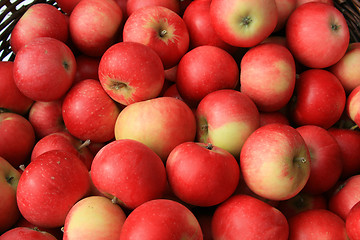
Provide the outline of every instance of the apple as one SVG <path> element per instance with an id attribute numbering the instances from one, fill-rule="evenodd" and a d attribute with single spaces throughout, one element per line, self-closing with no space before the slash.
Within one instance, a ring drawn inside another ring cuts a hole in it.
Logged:
<path id="1" fill-rule="evenodd" d="M 223 49 L 231 53 L 235 52 L 236 48 L 225 42 L 218 36 L 213 27 L 211 23 L 210 12 L 210 0 L 204 0 L 202 1 L 192 1 L 186 8 L 182 17 L 188 29 L 190 40 L 190 49 L 200 46 L 205 45 L 210 45 L 218 47 Z"/>
<path id="2" fill-rule="evenodd" d="M 331 127 L 340 119 L 345 108 L 346 100 L 346 93 L 339 80 L 334 74 L 324 69 L 309 69 L 299 74 L 297 79 L 294 92 L 295 100 L 290 102 L 290 117 L 294 125 L 298 126 L 305 125 L 316 125 L 327 129 Z"/>
<path id="3" fill-rule="evenodd" d="M 178 65 L 176 82 L 179 93 L 187 104 L 192 107 L 197 105 L 206 95 L 214 91 L 222 89 L 234 89 L 237 85 L 239 81 L 239 68 L 234 58 L 227 52 L 219 47 L 204 45 L 195 48 L 187 52 L 181 59 Z"/>
<path id="4" fill-rule="evenodd" d="M 173 200 L 165 199 L 155 199 L 142 204 L 131 212 L 127 217 L 123 225 L 119 240 L 142 239 L 174 240 L 181 239 L 203 240 L 201 228 L 198 221 L 192 212 L 182 204 Z"/>
<path id="5" fill-rule="evenodd" d="M 332 194 L 329 198 L 328 202 L 328 206 L 329 210 L 335 213 L 339 216 L 345 221 L 351 209 L 356 203 L 360 201 L 360 174 L 356 174 L 352 176 L 340 182 L 340 183 Z"/>
<path id="6" fill-rule="evenodd" d="M 46 102 L 42 101 L 35 101 L 31 107 L 29 112 L 28 119 L 31 124 L 34 128 L 35 134 L 38 140 L 44 137 L 49 134 L 66 130 L 63 120 L 62 115 L 62 99 L 51 101 Z"/>
<path id="7" fill-rule="evenodd" d="M 359 222 L 360 216 L 360 201 L 354 205 L 351 209 L 345 221 L 346 229 L 349 239 L 356 240 L 360 239 L 360 220 Z"/>
<path id="8" fill-rule="evenodd" d="M 360 85 L 359 85 L 352 90 L 348 96 L 347 96 L 345 109 L 346 113 L 350 119 L 351 120 L 359 126 L 360 126 L 360 103 Z"/>
<path id="9" fill-rule="evenodd" d="M 91 177 L 95 187 L 106 196 L 113 199 L 113 201 L 128 209 L 134 209 L 145 202 L 162 197 L 165 192 L 167 183 L 165 167 L 161 159 L 156 153 L 143 143 L 130 139 L 114 140 L 105 146 L 95 155 L 91 168 Z"/>
<path id="10" fill-rule="evenodd" d="M 38 231 L 50 233 L 52 235 L 58 240 L 63 240 L 63 233 L 61 227 L 51 228 L 47 228 L 39 227 L 31 223 L 24 218 L 25 217 L 20 216 L 20 218 L 12 228 L 20 227 L 24 227 L 33 229 Z"/>
<path id="11" fill-rule="evenodd" d="M 31 223 L 40 227 L 51 228 L 59 227 L 64 225 L 66 216 L 71 207 L 79 200 L 86 196 L 90 189 L 90 178 L 89 173 L 84 163 L 74 154 L 59 150 L 53 150 L 40 155 L 27 165 L 19 180 L 17 190 L 17 205 L 23 217 Z"/>
<path id="12" fill-rule="evenodd" d="M 278 19 L 277 24 L 274 30 L 274 32 L 278 32 L 284 29 L 287 22 L 287 20 L 291 14 L 295 9 L 296 8 L 297 0 L 275 0 L 278 12 Z"/>
<path id="13" fill-rule="evenodd" d="M 277 6 L 275 0 L 231 0 L 227 1 L 219 0 L 211 0 L 210 10 L 211 22 L 215 31 L 219 37 L 229 44 L 238 47 L 246 47 L 244 48 L 252 47 L 258 44 L 270 35 L 274 30 L 277 24 L 278 18 Z"/>
<path id="14" fill-rule="evenodd" d="M 99 79 L 98 74 L 98 67 L 100 62 L 100 58 L 98 57 L 91 57 L 83 54 L 79 54 L 81 55 L 76 56 L 76 60 L 77 66 L 76 72 L 74 80 L 74 84 L 82 80 L 89 79 L 93 79 L 97 80 Z"/>
<path id="15" fill-rule="evenodd" d="M 286 26 L 286 32 L 287 44 L 295 59 L 304 65 L 311 68 L 325 68 L 334 64 L 340 60 L 346 52 L 349 42 L 350 37 L 349 30 L 345 17 L 335 6 L 320 2 L 310 2 L 312 3 L 302 4 L 296 8 L 289 17 Z"/>
<path id="16" fill-rule="evenodd" d="M 18 168 L 21 165 L 27 163 L 30 158 L 32 150 L 36 140 L 34 130 L 31 124 L 24 116 L 14 113 L 9 112 L 0 113 L 0 157 L 5 158 L 14 168 Z"/>
<path id="17" fill-rule="evenodd" d="M 17 206 L 16 195 L 17 186 L 21 175 L 18 170 L 13 167 L 6 159 L 0 157 L 0 193 L 1 191 L 0 198 L 0 212 L 2 213 L 0 216 L 0 234 L 1 234 L 10 229 L 16 222 L 20 217 L 20 213 Z"/>
<path id="18" fill-rule="evenodd" d="M 241 91 L 249 96 L 255 103 L 260 111 L 268 112 L 277 111 L 286 106 L 292 96 L 295 87 L 296 71 L 294 58 L 288 49 L 281 45 L 274 43 L 263 43 L 248 50 L 242 58 L 240 67 L 241 71 L 240 76 L 240 81 Z"/>
<path id="19" fill-rule="evenodd" d="M 286 114 L 281 111 L 275 111 L 271 112 L 259 112 L 260 118 L 260 126 L 265 126 L 263 125 L 274 123 L 278 123 L 290 125 L 290 122 Z"/>
<path id="20" fill-rule="evenodd" d="M 69 152 L 75 154 L 81 160 L 90 171 L 92 161 L 94 156 L 91 152 L 87 147 L 88 142 L 83 142 L 78 139 L 74 137 L 66 131 L 61 132 L 57 132 L 47 135 L 41 139 L 37 141 L 33 148 L 31 155 L 31 162 L 35 159 L 40 155 L 46 152 L 53 150 L 61 150 Z"/>
<path id="21" fill-rule="evenodd" d="M 177 65 L 184 54 L 188 51 L 189 45 L 189 34 L 184 20 L 175 12 L 163 6 L 156 5 L 141 8 L 132 13 L 125 22 L 123 30 L 123 42 L 137 42 L 148 46 L 156 52 L 160 58 L 165 69 L 171 68 Z M 172 0 L 174 2 L 178 3 L 178 1 Z M 137 1 L 141 3 L 145 1 Z M 129 8 L 129 1 L 127 5 Z"/>
<path id="22" fill-rule="evenodd" d="M 45 231 L 40 231 L 36 229 L 25 227 L 17 227 L 9 230 L 1 235 L 0 234 L 0 239 L 3 240 L 15 240 L 13 239 L 20 240 L 57 240 L 53 235 Z"/>
<path id="23" fill-rule="evenodd" d="M 288 219 L 302 212 L 312 209 L 327 209 L 327 198 L 322 194 L 317 194 L 317 195 L 305 193 L 306 192 L 301 191 L 301 192 L 292 198 L 283 201 L 279 201 L 278 205 L 276 206 L 286 217 Z"/>
<path id="24" fill-rule="evenodd" d="M 149 7 L 158 6 L 164 7 L 174 12 L 178 15 L 180 15 L 180 2 L 182 1 L 176 0 L 149 0 L 145 1 L 141 0 L 127 0 L 126 9 L 126 11 L 129 16 L 137 10 L 141 8 Z"/>
<path id="25" fill-rule="evenodd" d="M 64 228 L 64 240 L 79 239 L 119 239 L 122 226 L 126 218 L 126 215 L 119 205 L 115 204 L 108 198 L 101 196 L 89 196 L 77 202 L 70 210 L 66 217 Z"/>
<path id="26" fill-rule="evenodd" d="M 125 107 L 119 114 L 115 124 L 115 139 L 132 139 L 143 143 L 152 149 L 165 162 L 171 151 L 178 145 L 184 142 L 195 140 L 196 130 L 196 121 L 193 113 L 189 106 L 179 99 L 171 97 L 160 97 L 153 99 L 134 103 Z"/>
<path id="27" fill-rule="evenodd" d="M 231 153 L 234 157 L 238 158 L 243 145 L 246 140 L 250 135 L 254 131 L 259 127 L 260 121 L 259 111 L 253 101 L 244 93 L 230 89 L 221 89 L 208 94 L 199 103 L 195 113 L 197 124 L 197 141 L 205 143 L 210 143 L 215 146 L 223 149 Z"/>
<path id="28" fill-rule="evenodd" d="M 289 240 L 312 239 L 327 239 L 348 240 L 345 225 L 345 221 L 338 216 L 334 213 L 326 209 L 312 209 L 300 213 L 292 217 L 288 220 L 289 226 Z"/>
<path id="29" fill-rule="evenodd" d="M 66 44 L 54 38 L 46 37 L 41 37 L 32 40 L 17 52 L 14 62 L 13 74 L 15 83 L 22 94 L 35 101 L 51 101 L 60 99 L 70 88 L 74 80 L 76 69 L 76 61 L 73 53 Z"/>
<path id="30" fill-rule="evenodd" d="M 244 144 L 240 154 L 240 167 L 245 181 L 249 188 L 256 194 L 270 200 L 286 200 L 293 197 L 299 193 L 304 187 L 309 178 L 310 174 L 311 161 L 308 149 L 304 140 L 298 131 L 289 125 L 275 123 L 263 126 L 255 130 L 247 139 Z"/>
<path id="31" fill-rule="evenodd" d="M 99 81 L 91 79 L 86 79 L 73 86 L 66 95 L 63 101 L 62 108 L 62 116 L 66 127 L 70 134 L 79 139 L 84 141 L 88 140 L 96 142 L 106 142 L 112 140 L 114 137 L 114 128 L 117 117 L 120 111 L 120 109 L 105 91 L 102 87 Z"/>
<path id="32" fill-rule="evenodd" d="M 59 11 L 56 7 L 50 4 L 44 3 L 37 3 L 30 6 L 20 18 L 11 32 L 10 40 L 11 50 L 16 53 L 24 46 L 30 42 L 34 39 L 40 37 L 51 37 L 63 42 L 67 42 L 69 35 L 69 28 L 68 23 L 64 14 Z"/>
<path id="33" fill-rule="evenodd" d="M 176 84 L 172 84 L 171 86 L 166 89 L 162 95 L 162 96 L 167 97 L 173 97 L 183 101 L 182 97 L 180 95 L 176 86 Z"/>
<path id="34" fill-rule="evenodd" d="M 84 54 L 89 56 L 100 57 L 111 45 L 115 43 L 122 21 L 122 10 L 116 2 L 112 0 L 87 0 L 78 2 L 71 12 L 69 20 L 69 31 L 72 42 L 77 49 Z"/>
<path id="35" fill-rule="evenodd" d="M 175 147 L 171 152 L 166 161 L 166 172 L 170 187 L 174 194 L 180 199 L 185 202 L 192 205 L 206 207 L 217 205 L 224 201 L 234 193 L 239 181 L 240 173 L 240 169 L 236 159 L 228 152 L 220 147 L 214 146 L 210 143 L 209 144 L 193 142 L 185 142 Z"/>
<path id="36" fill-rule="evenodd" d="M 329 133 L 335 138 L 340 147 L 342 164 L 343 166 L 342 168 L 341 179 L 345 179 L 360 172 L 360 132 L 356 131 L 356 130 L 336 128 L 334 127 L 329 129 Z"/>
<path id="37" fill-rule="evenodd" d="M 311 161 L 311 165 L 310 176 L 303 190 L 304 192 L 312 194 L 320 194 L 324 193 L 332 188 L 338 181 L 342 173 L 343 164 L 341 158 L 341 150 L 339 144 L 329 131 L 321 127 L 313 125 L 304 125 L 295 129 L 301 134 L 309 150 Z"/>
<path id="38" fill-rule="evenodd" d="M 333 0 L 296 0 L 296 7 L 297 7 L 303 4 L 310 2 L 320 2 L 328 4 L 334 6 L 334 4 Z"/>
<path id="39" fill-rule="evenodd" d="M 0 109 L 5 109 L 24 116 L 27 114 L 34 101 L 21 93 L 17 87 L 14 81 L 13 74 L 14 62 L 10 61 L 0 61 L 0 74 L 1 78 L 0 85 Z"/>
<path id="40" fill-rule="evenodd" d="M 260 200 L 251 196 L 242 194 L 238 194 L 231 197 L 217 207 L 212 218 L 212 226 L 211 224 L 214 239 L 240 239 L 252 239 L 287 240 L 289 233 L 289 229 L 287 221 L 284 215 L 279 210 Z"/>
<path id="41" fill-rule="evenodd" d="M 163 65 L 159 56 L 152 48 L 143 44 L 136 42 L 120 42 L 108 48 L 101 58 L 99 66 L 99 78 L 102 86 L 106 93 L 115 101 L 123 105 L 128 105 L 137 102 L 157 97 L 160 93 L 164 84 L 164 80 L 165 78 Z"/>
<path id="42" fill-rule="evenodd" d="M 360 75 L 359 66 L 360 52 L 360 48 L 349 49 L 348 47 L 348 49 L 342 58 L 336 63 L 329 68 L 329 71 L 333 73 L 336 77 L 337 76 L 344 88 L 347 94 L 351 93 L 351 91 L 355 88 L 360 85 Z"/>

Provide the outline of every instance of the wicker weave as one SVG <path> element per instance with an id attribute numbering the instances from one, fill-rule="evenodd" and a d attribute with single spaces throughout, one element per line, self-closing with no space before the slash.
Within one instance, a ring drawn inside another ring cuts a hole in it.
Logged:
<path id="1" fill-rule="evenodd" d="M 12 51 L 9 43 L 10 37 L 11 32 L 17 22 L 20 18 L 30 6 L 36 3 L 47 3 L 56 6 L 57 4 L 55 0 L 0 0 L 0 58 L 3 62 L 4 59 L 12 61 L 15 57 Z M 334 4 L 336 8 L 340 10 L 343 14 L 348 24 L 350 32 L 350 42 L 360 42 L 360 0 L 334 0 Z"/>

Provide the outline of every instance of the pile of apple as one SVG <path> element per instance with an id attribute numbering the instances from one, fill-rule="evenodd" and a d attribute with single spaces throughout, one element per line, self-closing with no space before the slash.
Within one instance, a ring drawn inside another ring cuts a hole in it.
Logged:
<path id="1" fill-rule="evenodd" d="M 360 75 L 360 44 L 351 41 L 346 19 L 331 1 L 273 0 L 57 0 L 57 7 L 42 2 L 31 5 L 14 27 L 9 41 L 16 59 L 0 63 L 0 240 L 113 239 L 127 240 L 234 239 L 360 239 Z"/>

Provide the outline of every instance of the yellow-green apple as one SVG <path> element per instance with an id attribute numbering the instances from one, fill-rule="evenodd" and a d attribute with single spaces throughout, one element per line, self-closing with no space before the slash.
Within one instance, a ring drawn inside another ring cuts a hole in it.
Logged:
<path id="1" fill-rule="evenodd" d="M 165 199 L 156 199 L 147 202 L 141 205 L 131 212 L 126 219 L 123 225 L 119 240 L 142 239 L 175 240 L 182 239 L 202 240 L 203 238 L 201 228 L 198 221 L 192 212 L 182 204 L 173 200 Z"/>
<path id="2" fill-rule="evenodd" d="M 98 72 L 98 67 L 100 62 L 100 58 L 98 57 L 93 57 L 82 54 L 76 56 L 76 61 L 77 65 L 76 72 L 73 85 L 82 80 L 89 79 L 93 79 L 97 80 L 99 79 Z"/>
<path id="3" fill-rule="evenodd" d="M 324 193 L 332 188 L 338 181 L 342 173 L 343 164 L 341 158 L 341 150 L 339 145 L 336 140 L 329 131 L 321 127 L 313 125 L 304 125 L 295 129 L 301 134 L 309 150 L 311 161 L 311 165 L 310 176 L 303 190 L 305 192 L 311 194 L 320 194 Z"/>
<path id="4" fill-rule="evenodd" d="M 298 126 L 305 125 L 316 125 L 327 129 L 331 127 L 340 119 L 345 108 L 346 100 L 346 93 L 339 80 L 334 74 L 324 69 L 309 69 L 299 74 L 295 84 L 294 97 L 293 101 L 290 102 L 290 114 L 292 122 Z"/>
<path id="5" fill-rule="evenodd" d="M 242 147 L 245 141 L 250 135 L 254 131 L 259 127 L 260 121 L 259 111 L 253 101 L 245 94 L 239 91 L 231 89 L 225 89 L 212 92 L 205 96 L 198 105 L 195 114 L 197 122 L 197 141 L 205 143 L 210 143 L 215 146 L 223 149 L 231 153 L 234 157 L 238 159 Z"/>
<path id="6" fill-rule="evenodd" d="M 175 147 L 168 156 L 166 163 L 166 172 L 170 187 L 174 194 L 180 199 L 186 203 L 196 206 L 208 207 L 219 204 L 227 199 L 234 193 L 239 181 L 240 173 L 239 165 L 235 157 L 225 150 L 210 143 L 209 144 L 194 142 L 185 142 Z"/>
<path id="7" fill-rule="evenodd" d="M 43 101 L 35 101 L 31 107 L 28 115 L 28 119 L 34 129 L 37 140 L 42 138 L 49 134 L 66 130 L 63 120 L 62 113 L 62 100 L 57 100 L 45 102 Z"/>
<path id="8" fill-rule="evenodd" d="M 284 214 L 287 219 L 289 219 L 294 216 L 300 213 L 301 212 L 306 211 L 312 209 L 327 209 L 327 198 L 322 194 L 315 195 L 306 193 L 305 194 L 302 190 L 301 192 L 292 198 L 286 200 L 280 201 L 276 207 L 278 209 Z"/>
<path id="9" fill-rule="evenodd" d="M 201 1 L 192 1 L 186 8 L 182 17 L 188 29 L 190 38 L 190 49 L 200 46 L 205 45 L 210 45 L 219 47 L 231 53 L 235 52 L 236 48 L 225 42 L 218 36 L 213 27 L 211 23 L 210 14 L 210 0 L 205 0 Z"/>
<path id="10" fill-rule="evenodd" d="M 21 165 L 27 163 L 30 158 L 32 150 L 36 140 L 34 130 L 31 124 L 28 119 L 23 116 L 19 114 L 9 112 L 0 113 L 0 157 L 5 158 L 14 168 L 18 168 Z"/>
<path id="11" fill-rule="evenodd" d="M 289 50 L 285 47 L 275 43 L 263 43 L 252 48 L 247 51 L 241 60 L 240 84 L 242 92 L 248 95 L 255 103 L 260 111 L 267 112 L 277 111 L 287 105 L 293 93 L 295 85 L 296 73 L 295 62 L 293 57 Z"/>
<path id="12" fill-rule="evenodd" d="M 271 112 L 259 112 L 260 116 L 260 126 L 263 126 L 267 124 L 274 123 L 280 123 L 290 125 L 290 122 L 286 114 L 281 111 L 275 111 Z"/>
<path id="13" fill-rule="evenodd" d="M 360 201 L 354 205 L 351 209 L 345 221 L 346 229 L 349 239 L 355 240 L 359 240 L 360 238 L 360 220 L 359 222 L 360 216 Z"/>
<path id="14" fill-rule="evenodd" d="M 102 87 L 99 81 L 91 79 L 86 79 L 73 86 L 66 95 L 63 101 L 62 108 L 62 114 L 65 125 L 70 134 L 79 139 L 84 141 L 89 140 L 96 142 L 106 142 L 114 138 L 114 128 L 117 117 L 121 109 L 116 104 L 109 96 Z"/>
<path id="15" fill-rule="evenodd" d="M 88 142 L 84 142 L 76 138 L 67 132 L 63 131 L 57 132 L 49 134 L 45 136 L 36 142 L 33 148 L 31 155 L 31 162 L 40 155 L 46 152 L 53 150 L 61 150 L 69 152 L 75 154 L 78 158 L 82 160 L 88 169 L 90 171 L 92 161 L 94 156 L 91 152 L 87 147 Z"/>
<path id="16" fill-rule="evenodd" d="M 195 140 L 196 130 L 196 121 L 193 113 L 189 106 L 179 99 L 171 97 L 159 97 L 157 98 L 136 103 L 126 106 L 120 113 L 116 121 L 115 128 L 115 137 L 117 140 L 122 139 L 132 139 L 143 143 L 149 147 L 165 161 L 172 150 L 181 143 Z"/>
<path id="17" fill-rule="evenodd" d="M 160 93 L 164 84 L 165 75 L 163 65 L 159 56 L 152 48 L 143 44 L 136 42 L 120 42 L 108 48 L 101 58 L 98 71 L 100 82 L 103 88 L 110 97 L 117 102 L 123 105 L 128 105 L 140 101 L 146 100 L 157 97 Z"/>
<path id="18" fill-rule="evenodd" d="M 59 150 L 53 150 L 40 155 L 27 165 L 19 180 L 17 190 L 17 205 L 23 217 L 31 223 L 40 227 L 52 228 L 59 227 L 64 225 L 66 216 L 71 207 L 79 200 L 86 196 L 90 189 L 90 178 L 89 173 L 84 163 L 74 154 Z"/>
<path id="19" fill-rule="evenodd" d="M 65 15 L 61 12 L 54 6 L 50 4 L 40 3 L 36 3 L 28 8 L 16 24 L 14 28 L 11 33 L 10 40 L 11 50 L 16 54 L 21 48 L 32 40 L 39 37 L 51 37 L 63 42 L 67 42 L 69 35 L 69 28 L 67 20 Z"/>
<path id="20" fill-rule="evenodd" d="M 113 201 L 128 209 L 133 209 L 146 202 L 155 199 L 163 197 L 165 192 L 167 183 L 165 167 L 161 159 L 156 153 L 143 143 L 129 139 L 113 140 L 106 145 L 95 155 L 91 168 L 91 178 L 96 188 L 106 196 L 113 199 Z"/>
<path id="21" fill-rule="evenodd" d="M 288 220 L 289 228 L 289 240 L 319 239 L 326 239 L 347 240 L 349 239 L 346 232 L 345 221 L 338 216 L 334 213 L 326 209 L 312 209 L 310 210 L 304 211 L 292 217 Z"/>
<path id="22" fill-rule="evenodd" d="M 252 47 L 258 44 L 270 35 L 274 30 L 277 24 L 278 18 L 278 14 L 275 0 L 213 0 L 211 1 L 210 10 L 211 22 L 215 31 L 219 37 L 229 44 L 238 47 Z"/>
<path id="23" fill-rule="evenodd" d="M 89 240 L 94 239 L 119 239 L 122 226 L 126 218 L 126 215 L 119 205 L 115 204 L 109 199 L 103 196 L 89 196 L 77 202 L 70 210 L 66 217 L 64 228 L 64 240 L 68 240 L 85 239 Z"/>
<path id="24" fill-rule="evenodd" d="M 90 56 L 101 56 L 110 46 L 116 42 L 122 21 L 122 10 L 116 2 L 112 0 L 88 0 L 78 2 L 71 12 L 69 20 L 69 29 L 71 40 L 75 47 L 84 54 Z"/>
<path id="25" fill-rule="evenodd" d="M 126 9 L 126 11 L 129 16 L 137 10 L 141 8 L 148 7 L 159 6 L 164 7 L 174 12 L 179 15 L 180 15 L 180 2 L 182 1 L 176 0 L 149 0 L 145 1 L 141 0 L 127 0 Z"/>
<path id="26" fill-rule="evenodd" d="M 237 85 L 239 81 L 239 68 L 234 58 L 226 51 L 218 47 L 208 45 L 204 45 L 195 48 L 187 52 L 181 59 L 178 65 L 176 82 L 179 93 L 187 104 L 192 107 L 196 106 L 206 95 L 214 91 L 222 89 L 234 89 Z"/>
<path id="27" fill-rule="evenodd" d="M 360 201 L 360 174 L 355 174 L 348 178 L 340 182 L 340 183 L 335 190 L 329 197 L 328 204 L 328 209 L 333 212 L 339 216 L 345 221 L 351 209 L 356 203 Z"/>
<path id="28" fill-rule="evenodd" d="M 278 210 L 272 206 L 254 197 L 243 194 L 236 194 L 231 197 L 219 205 L 215 210 L 212 220 L 212 226 L 211 224 L 214 239 L 240 239 L 251 239 L 288 240 L 289 230 L 287 221 L 284 215 Z"/>
<path id="29" fill-rule="evenodd" d="M 270 200 L 285 200 L 293 197 L 303 189 L 310 175 L 310 157 L 308 149 L 304 140 L 298 131 L 289 125 L 275 123 L 262 126 L 253 132 L 247 139 L 244 144 L 240 154 L 240 166 L 244 180 L 250 189 L 256 194 Z"/>
<path id="30" fill-rule="evenodd" d="M 17 52 L 14 62 L 13 75 L 15 83 L 22 94 L 35 101 L 51 101 L 60 99 L 70 88 L 73 83 L 76 71 L 76 61 L 73 53 L 66 44 L 54 38 L 46 37 L 40 37 L 32 40 Z"/>
<path id="31" fill-rule="evenodd" d="M 304 65 L 311 68 L 325 68 L 334 64 L 342 58 L 346 51 L 348 46 L 350 37 L 349 30 L 345 17 L 335 6 L 320 2 L 310 2 L 312 3 L 303 4 L 296 8 L 289 17 L 286 26 L 286 32 L 287 44 L 295 59 Z"/>
<path id="32" fill-rule="evenodd" d="M 276 27 L 275 26 L 274 32 L 278 32 L 281 30 L 283 30 L 287 22 L 287 20 L 296 7 L 297 0 L 275 0 L 278 12 L 278 19 Z"/>
<path id="33" fill-rule="evenodd" d="M 17 227 L 9 230 L 1 235 L 0 234 L 0 239 L 3 240 L 52 240 L 57 240 L 56 237 L 49 233 L 45 231 L 39 231 L 41 230 L 25 227 Z"/>
<path id="34" fill-rule="evenodd" d="M 0 61 L 0 74 L 1 78 L 0 85 L 0 110 L 3 109 L 25 116 L 29 111 L 34 101 L 21 93 L 14 82 L 13 73 L 14 62 L 10 61 Z"/>
<path id="35" fill-rule="evenodd" d="M 360 172 L 360 132 L 356 130 L 337 128 L 334 127 L 329 129 L 329 133 L 335 138 L 340 147 L 342 164 L 343 166 L 342 168 L 341 179 L 345 179 L 351 176 Z"/>
<path id="36" fill-rule="evenodd" d="M 16 195 L 17 188 L 20 177 L 20 172 L 16 169 L 4 158 L 0 157 L 0 193 L 1 191 L 0 198 L 0 213 L 1 211 L 0 220 L 0 235 L 11 228 L 17 222 L 20 217 L 20 213 L 17 206 Z"/>
<path id="37" fill-rule="evenodd" d="M 137 42 L 150 47 L 157 53 L 160 58 L 165 69 L 166 69 L 176 66 L 184 54 L 188 51 L 189 45 L 189 34 L 184 20 L 175 12 L 165 7 L 156 5 L 141 8 L 132 13 L 125 22 L 122 34 L 123 34 L 123 42 Z M 127 5 L 129 7 L 129 1 Z"/>
<path id="38" fill-rule="evenodd" d="M 297 7 L 303 4 L 310 2 L 320 2 L 328 4 L 334 6 L 334 4 L 333 0 L 296 0 L 296 7 Z"/>

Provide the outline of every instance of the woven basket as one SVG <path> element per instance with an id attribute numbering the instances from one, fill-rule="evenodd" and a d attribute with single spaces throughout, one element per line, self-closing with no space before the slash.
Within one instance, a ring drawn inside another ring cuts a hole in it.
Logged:
<path id="1" fill-rule="evenodd" d="M 13 61 L 15 56 L 11 49 L 9 41 L 11 32 L 17 22 L 20 18 L 31 5 L 38 3 L 47 3 L 52 5 L 57 6 L 56 0 L 0 0 L 0 57 L 1 61 L 8 60 Z M 340 10 L 343 14 L 348 24 L 350 32 L 350 42 L 360 42 L 360 0 L 334 0 L 334 4 L 336 8 Z"/>

